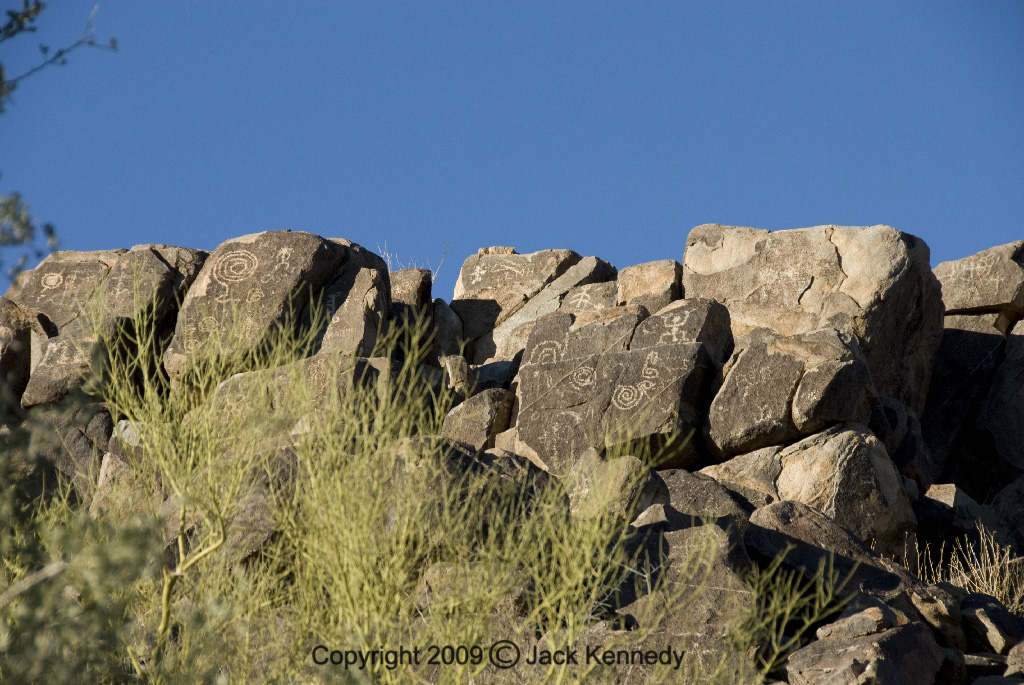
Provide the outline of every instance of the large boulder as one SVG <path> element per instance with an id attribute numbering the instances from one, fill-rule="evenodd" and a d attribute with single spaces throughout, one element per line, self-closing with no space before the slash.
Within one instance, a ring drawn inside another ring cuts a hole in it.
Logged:
<path id="1" fill-rule="evenodd" d="M 164 365 L 172 380 L 178 380 L 185 367 L 187 357 L 213 338 L 221 353 L 234 355 L 257 351 L 275 328 L 298 319 L 310 299 L 339 276 L 338 271 L 351 259 L 355 261 L 352 248 L 305 232 L 269 231 L 240 237 L 222 243 L 207 260 L 184 300 L 172 340 L 165 354 Z M 338 306 L 342 304 L 340 295 L 334 299 Z M 329 306 L 327 314 L 333 316 Z"/>
<path id="2" fill-rule="evenodd" d="M 130 249 L 99 252 L 59 252 L 47 258 L 35 269 L 18 277 L 8 294 L 36 317 L 32 346 L 33 370 L 21 400 L 24 407 L 60 400 L 73 388 L 82 383 L 89 369 L 91 355 L 103 339 L 116 334 L 118 327 L 132 327 L 146 317 L 155 325 L 158 337 L 162 337 L 172 325 L 179 303 L 207 257 L 203 251 L 160 245 L 140 245 Z"/>
<path id="3" fill-rule="evenodd" d="M 1013 320 L 1024 318 L 1024 241 L 1016 241 L 1008 244 L 991 248 L 963 259 L 941 263 L 933 271 L 941 284 L 943 300 L 947 314 L 998 312 Z"/>
<path id="4" fill-rule="evenodd" d="M 635 305 L 577 314 L 556 312 L 538 321 L 532 330 L 519 374 L 518 395 L 519 401 L 517 450 L 556 475 L 567 473 L 574 461 L 588 448 L 645 440 L 654 452 L 667 448 L 666 465 L 686 466 L 698 455 L 694 443 L 679 439 L 699 428 L 714 364 L 705 344 L 691 341 L 634 349 L 630 344 L 639 323 L 648 317 L 646 309 Z"/>
<path id="5" fill-rule="evenodd" d="M 882 554 L 899 554 L 904 550 L 908 535 L 915 531 L 916 521 L 908 496 L 903 488 L 899 474 L 882 445 L 865 427 L 854 424 L 843 424 L 829 429 L 789 447 L 779 453 L 781 469 L 775 483 L 780 499 L 801 502 L 815 508 L 851 531 Z"/>
<path id="6" fill-rule="evenodd" d="M 895 685 L 929 685 L 935 682 L 944 659 L 943 652 L 926 626 L 921 623 L 913 623 L 892 628 L 879 633 L 856 637 L 829 637 L 815 641 L 790 655 L 785 668 L 790 685 L 817 685 L 823 683 L 887 683 Z"/>
<path id="7" fill-rule="evenodd" d="M 617 305 L 641 304 L 654 313 L 683 296 L 681 280 L 683 266 L 674 260 L 661 260 L 630 266 L 620 271 L 617 278 Z"/>
<path id="8" fill-rule="evenodd" d="M 887 226 L 857 227 L 822 226 L 771 233 L 765 230 L 709 224 L 691 230 L 684 257 L 683 287 L 687 297 L 706 297 L 721 301 L 730 309 L 734 335 L 739 336 L 757 327 L 768 327 L 785 337 L 833 327 L 858 339 L 879 392 L 896 398 L 918 412 L 922 411 L 934 357 L 941 335 L 942 304 L 939 285 L 929 267 L 929 250 L 922 240 Z"/>
<path id="9" fill-rule="evenodd" d="M 540 317 L 558 310 L 564 298 L 571 289 L 580 286 L 615 279 L 616 269 L 603 260 L 593 257 L 585 257 L 569 267 L 555 279 L 545 284 L 543 288 L 526 299 L 521 305 L 513 310 L 508 307 L 496 321 L 494 327 L 480 336 L 473 342 L 471 360 L 476 364 L 480 365 L 497 360 L 511 361 L 525 349 L 533 325 Z M 456 298 L 451 305 L 461 316 L 463 308 L 462 301 Z M 474 326 L 467 323 L 467 335 Z"/>
<path id="10" fill-rule="evenodd" d="M 390 303 L 388 273 L 382 269 L 354 264 L 347 264 L 341 268 L 340 275 L 324 288 L 325 315 L 330 319 L 319 334 L 319 352 L 326 354 L 340 354 L 355 357 L 368 357 L 372 355 L 379 336 L 388 318 Z"/>
<path id="11" fill-rule="evenodd" d="M 702 472 L 741 492 L 746 489 L 763 495 L 763 503 L 786 500 L 805 504 L 828 516 L 883 553 L 897 554 L 903 551 L 907 536 L 915 530 L 916 520 L 899 474 L 882 445 L 866 427 L 856 424 L 842 424 L 807 438 L 786 448 L 766 448 L 705 469 Z"/>
<path id="12" fill-rule="evenodd" d="M 710 450 L 722 459 L 776 444 L 783 444 L 817 432 L 830 425 L 843 422 L 868 423 L 876 394 L 868 365 L 855 339 L 830 327 L 806 333 L 781 337 L 763 329 L 754 332 L 737 345 L 735 360 L 728 368 L 726 376 L 711 405 L 705 430 Z"/>
<path id="13" fill-rule="evenodd" d="M 513 248 L 484 248 L 464 262 L 457 281 L 451 307 L 463 321 L 467 338 L 474 340 L 486 334 L 518 310 L 531 298 L 582 258 L 571 250 L 547 250 L 524 255 L 516 254 Z"/>

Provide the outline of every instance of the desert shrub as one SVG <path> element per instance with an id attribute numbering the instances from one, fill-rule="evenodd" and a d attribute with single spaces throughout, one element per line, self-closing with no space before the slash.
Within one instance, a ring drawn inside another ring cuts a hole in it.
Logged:
<path id="1" fill-rule="evenodd" d="M 988 594 L 1001 602 L 1012 612 L 1024 618 L 1024 558 L 1015 555 L 1011 547 L 999 543 L 994 534 L 978 522 L 976 536 L 964 535 L 956 539 L 948 549 L 944 543 L 936 553 L 929 544 L 922 549 L 915 544 L 914 554 L 907 554 L 904 565 L 927 583 L 948 582 L 972 592 Z"/>
<path id="2" fill-rule="evenodd" d="M 195 349 L 174 389 L 159 363 L 168 340 L 152 317 L 101 330 L 105 315 L 94 308 L 83 313 L 97 323 L 90 391 L 137 435 L 137 450 L 125 449 L 122 476 L 95 489 L 92 514 L 76 507 L 67 481 L 54 490 L 16 486 L 38 481 L 39 467 L 6 458 L 3 469 L 21 468 L 21 478 L 2 478 L 4 590 L 0 591 L 0 674 L 9 682 L 264 682 L 598 682 L 611 674 L 566 664 L 502 671 L 488 665 L 487 651 L 452 664 L 391 667 L 385 661 L 350 669 L 314 664 L 314 649 L 368 650 L 434 645 L 488 646 L 497 640 L 556 648 L 581 645 L 598 629 L 607 649 L 638 644 L 656 628 L 659 616 L 686 608 L 707 586 L 716 544 L 693 545 L 677 563 L 671 584 L 640 552 L 636 533 L 614 508 L 599 508 L 589 516 L 570 516 L 565 492 L 557 482 L 517 459 L 484 465 L 436 438 L 454 397 L 442 379 L 420 367 L 431 340 L 425 318 L 388 329 L 369 362 L 322 355 L 311 361 L 319 313 L 313 312 L 313 326 L 297 326 L 292 316 L 271 332 L 254 353 L 234 355 L 230 335 L 212 337 Z M 785 574 L 778 563 L 752 577 L 749 611 L 730 636 L 736 653 L 711 670 L 691 659 L 670 676 L 681 682 L 755 682 L 778 666 L 812 625 L 836 609 L 841 584 L 824 569 L 807 581 Z M 630 585 L 635 594 L 657 594 L 665 601 L 649 622 L 627 631 L 613 612 L 618 592 Z M 641 455 L 648 466 L 659 460 L 653 453 Z M 627 434 L 612 442 L 630 446 Z"/>

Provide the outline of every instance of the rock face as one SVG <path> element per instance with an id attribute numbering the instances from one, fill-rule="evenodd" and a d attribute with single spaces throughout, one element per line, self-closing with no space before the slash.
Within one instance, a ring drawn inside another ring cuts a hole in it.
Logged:
<path id="1" fill-rule="evenodd" d="M 832 424 L 848 421 L 867 424 L 876 393 L 868 365 L 855 340 L 833 329 L 820 329 L 804 334 L 780 337 L 769 332 L 748 336 L 726 376 L 724 383 L 711 405 L 706 428 L 710 449 L 722 458 L 786 442 L 817 432 Z"/>
<path id="2" fill-rule="evenodd" d="M 927 246 L 919 239 L 886 226 L 858 227 L 823 226 L 774 232 L 713 224 L 696 227 L 689 235 L 684 258 L 683 286 L 686 296 L 717 299 L 729 308 L 736 337 L 756 328 L 767 327 L 784 336 L 804 334 L 824 327 L 834 328 L 857 338 L 879 392 L 896 398 L 919 412 L 923 409 L 934 355 L 941 338 L 942 303 L 939 285 L 929 268 Z"/>
<path id="3" fill-rule="evenodd" d="M 941 283 L 947 311 L 944 334 L 934 370 L 934 379 L 921 420 L 924 435 L 937 466 L 947 479 L 954 480 L 976 499 L 985 501 L 1024 472 L 1024 457 L 1020 432 L 1021 377 L 1024 372 L 1024 347 L 1019 322 L 1024 316 L 1024 241 L 1017 241 L 959 260 L 940 264 L 934 271 Z"/>
<path id="4" fill-rule="evenodd" d="M 980 313 L 998 311 L 1014 321 L 1024 318 L 1024 241 L 1017 241 L 1010 244 L 994 247 L 964 259 L 940 263 L 933 271 L 942 285 L 942 296 L 947 314 Z"/>
<path id="5" fill-rule="evenodd" d="M 564 250 L 549 250 L 528 255 L 507 254 L 479 255 L 466 261 L 461 272 L 451 307 L 463 320 L 472 322 L 464 327 L 465 335 L 471 339 L 469 359 L 477 365 L 497 360 L 513 360 L 525 347 L 532 327 L 537 319 L 558 309 L 567 293 L 573 288 L 616 278 L 616 270 L 608 263 L 595 257 L 580 258 L 576 253 Z M 481 314 L 485 310 L 494 312 L 493 325 L 490 313 Z"/>
<path id="6" fill-rule="evenodd" d="M 225 242 L 216 249 L 205 264 L 185 298 L 172 341 L 165 356 L 165 367 L 172 378 L 178 378 L 184 369 L 187 355 L 202 347 L 206 340 L 224 336 L 230 321 L 243 321 L 244 333 L 231 340 L 222 340 L 223 354 L 242 354 L 256 350 L 276 326 L 283 325 L 290 319 L 297 319 L 311 298 L 335 279 L 365 287 L 364 298 L 375 287 L 372 268 L 359 263 L 358 252 L 354 247 L 303 232 L 272 231 L 253 234 Z M 327 294 L 327 313 L 332 323 L 345 330 L 338 335 L 345 343 L 349 342 L 347 321 L 338 321 L 337 310 L 345 304 L 339 289 Z M 364 314 L 363 299 L 353 314 L 357 316 Z M 336 273 L 349 261 L 354 263 L 341 274 Z M 371 268 L 369 273 L 361 273 L 362 268 Z M 335 337 L 325 332 L 325 340 Z"/>
<path id="7" fill-rule="evenodd" d="M 520 371 L 517 445 L 546 470 L 559 475 L 570 470 L 575 459 L 588 448 L 612 445 L 629 440 L 645 440 L 659 448 L 700 428 L 700 408 L 704 403 L 713 367 L 712 359 L 704 342 L 685 341 L 681 331 L 677 343 L 645 347 L 643 341 L 657 339 L 654 325 L 648 335 L 636 343 L 634 333 L 649 314 L 642 306 L 634 305 L 591 313 L 554 313 L 537 322 L 532 331 Z M 677 464 L 687 463 L 697 455 L 693 441 L 671 446 L 668 459 Z M 691 330 L 704 331 L 700 314 L 695 314 Z M 702 313 L 705 319 L 716 316 L 714 307 L 707 303 Z"/>
<path id="8" fill-rule="evenodd" d="M 88 370 L 91 354 L 105 337 L 116 335 L 118 327 L 135 326 L 145 317 L 151 317 L 160 329 L 172 326 L 178 305 L 206 258 L 206 252 L 162 245 L 141 245 L 128 250 L 80 253 L 58 252 L 45 259 L 36 269 L 21 274 L 7 294 L 34 316 L 32 351 L 32 374 L 22 397 L 22 404 L 26 407 L 62 399 L 69 390 L 81 384 Z"/>
<path id="9" fill-rule="evenodd" d="M 430 422 L 397 443 L 385 509 L 397 512 L 408 475 L 436 460 L 441 477 L 427 486 L 490 502 L 518 501 L 522 517 L 549 494 L 554 517 L 579 527 L 607 516 L 643 571 L 597 601 L 580 642 L 629 639 L 628 627 L 645 629 L 639 649 L 677 645 L 701 665 L 742 669 L 750 655 L 728 655 L 728 632 L 751 606 L 755 569 L 773 562 L 807 580 L 825 563 L 847 580 L 843 612 L 822 619 L 772 676 L 795 682 L 958 683 L 1024 674 L 1024 620 L 1012 613 L 1019 605 L 948 583 L 927 584 L 892 559 L 914 560 L 909 547 L 976 544 L 980 522 L 1001 554 L 1024 557 L 1024 240 L 930 269 L 924 242 L 888 227 L 821 226 L 781 232 L 705 224 L 690 232 L 681 264 L 671 258 L 617 269 L 603 259 L 558 249 L 518 255 L 512 248 L 485 248 L 465 261 L 452 302 L 437 297 L 427 269 L 389 271 L 382 258 L 349 241 L 287 230 L 257 233 L 226 241 L 212 253 L 152 244 L 121 250 L 56 253 L 20 276 L 0 302 L 1 442 L 32 425 L 30 450 L 5 450 L 13 464 L 33 450 L 71 483 L 74 502 L 115 523 L 143 511 L 163 517 L 166 544 L 178 537 L 180 504 L 163 486 L 142 478 L 144 426 L 133 424 L 87 393 L 90 358 L 114 346 L 131 355 L 131 333 L 153 321 L 170 397 L 205 403 L 225 426 L 245 425 L 255 446 L 217 445 L 225 470 L 239 457 L 266 457 L 267 468 L 249 474 L 226 533 L 226 552 L 236 561 L 259 553 L 278 530 L 279 494 L 300 492 L 303 471 L 296 446 L 315 436 L 316 419 L 351 399 L 378 408 L 393 395 L 445 395 L 444 410 L 421 409 Z M 460 593 L 485 566 L 471 559 L 427 564 L 419 577 L 420 609 L 455 610 Z M 253 363 L 211 388 L 190 384 L 189 364 L 214 354 Z M 286 363 L 261 363 L 260 351 L 282 327 L 302 334 L 310 343 Z M 506 626 L 529 617 L 530 581 L 523 581 L 498 608 L 494 621 Z M 433 338 L 426 350 L 406 342 L 387 347 L 380 341 L 414 320 Z M 654 682 L 654 670 L 619 670 L 619 682 Z M 429 503 L 427 528 L 441 546 L 446 533 L 431 526 L 440 509 Z M 482 529 L 505 531 L 497 503 Z M 353 422 L 377 439 L 382 423 Z M 169 426 L 188 430 L 197 413 Z"/>

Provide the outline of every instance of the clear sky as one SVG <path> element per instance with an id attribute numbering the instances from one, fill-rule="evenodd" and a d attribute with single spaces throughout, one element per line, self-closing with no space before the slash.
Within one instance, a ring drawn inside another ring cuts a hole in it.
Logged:
<path id="1" fill-rule="evenodd" d="M 465 1 L 146 2 L 103 0 L 95 20 L 98 39 L 117 36 L 119 52 L 79 51 L 65 65 L 26 79 L 0 122 L 0 189 L 21 191 L 37 220 L 54 222 L 64 249 L 103 249 L 155 242 L 209 249 L 238 234 L 285 228 L 350 239 L 374 250 L 386 247 L 401 264 L 439 268 L 434 294 L 449 300 L 462 261 L 480 247 L 509 244 L 521 252 L 566 247 L 619 266 L 682 256 L 688 231 L 708 222 L 780 229 L 826 224 L 855 225 L 888 224 L 927 240 L 934 264 L 1024 237 L 1024 2 L 1017 0 L 658 2 Z M 38 44 L 67 45 L 80 34 L 93 2 L 52 0 L 39 20 L 39 33 L 3 43 L 1 58 L 12 76 L 39 61 Z"/>

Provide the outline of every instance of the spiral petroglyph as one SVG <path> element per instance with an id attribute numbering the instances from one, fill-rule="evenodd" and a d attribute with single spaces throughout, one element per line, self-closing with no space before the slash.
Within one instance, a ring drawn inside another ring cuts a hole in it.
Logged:
<path id="1" fill-rule="evenodd" d="M 255 254 L 247 250 L 236 250 L 226 253 L 218 258 L 212 269 L 212 279 L 224 285 L 239 282 L 251 277 L 259 267 L 259 261 Z"/>
<path id="2" fill-rule="evenodd" d="M 574 369 L 570 377 L 571 384 L 578 389 L 589 388 L 593 387 L 597 381 L 597 375 L 595 369 L 588 366 L 580 366 Z"/>
<path id="3" fill-rule="evenodd" d="M 626 411 L 636 408 L 643 400 L 645 396 L 644 389 L 638 385 L 624 385 L 616 388 L 613 393 L 611 400 L 612 404 L 617 408 L 621 410 Z"/>

